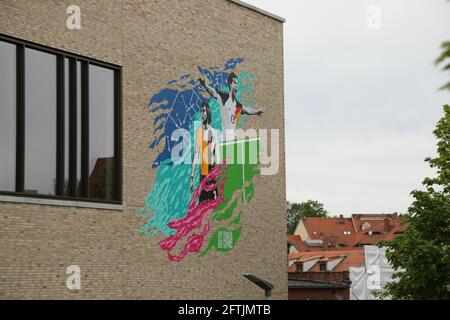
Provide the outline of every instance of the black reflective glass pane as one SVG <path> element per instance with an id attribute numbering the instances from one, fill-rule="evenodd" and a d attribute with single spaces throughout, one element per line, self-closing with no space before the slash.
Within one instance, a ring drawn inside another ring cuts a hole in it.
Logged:
<path id="1" fill-rule="evenodd" d="M 25 193 L 55 195 L 56 181 L 56 103 L 57 99 L 56 92 L 56 56 L 54 55 L 31 49 L 26 49 L 25 52 L 25 189 Z"/>
<path id="2" fill-rule="evenodd" d="M 89 67 L 89 183 L 89 198 L 93 199 L 110 200 L 115 200 L 116 196 L 115 175 L 114 138 L 114 72 L 113 70 L 100 67 L 91 64 Z"/>
<path id="3" fill-rule="evenodd" d="M 63 184 L 64 191 L 64 195 L 69 196 L 69 166 L 70 152 L 69 154 L 70 142 L 69 138 L 70 136 L 70 104 L 69 100 L 70 96 L 69 85 L 69 78 L 70 74 L 69 65 L 70 61 L 66 57 L 64 60 L 64 95 L 65 99 L 64 104 L 64 142 L 64 186 Z"/>
<path id="4" fill-rule="evenodd" d="M 76 65 L 77 79 L 77 99 L 76 97 L 77 103 L 76 109 L 77 119 L 77 156 L 76 154 L 77 160 L 77 173 L 76 177 L 77 193 L 78 196 L 81 196 L 80 192 L 81 172 L 81 153 L 82 147 L 81 143 L 82 131 L 82 121 L 81 114 L 82 110 L 81 106 L 82 98 L 81 94 L 82 90 L 81 79 L 81 62 L 77 61 Z"/>

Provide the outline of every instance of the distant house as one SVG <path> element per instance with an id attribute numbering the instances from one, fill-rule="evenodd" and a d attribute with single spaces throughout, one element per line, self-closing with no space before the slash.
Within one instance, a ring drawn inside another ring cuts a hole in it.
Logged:
<path id="1" fill-rule="evenodd" d="M 326 281 L 314 280 L 295 279 L 294 277 L 289 277 L 288 282 L 288 296 L 289 300 L 348 300 L 349 295 L 349 291 L 350 285 L 346 283 L 335 283 Z"/>
<path id="2" fill-rule="evenodd" d="M 384 240 L 391 240 L 399 234 L 403 233 L 405 229 L 405 225 L 396 212 L 391 214 L 354 214 L 349 218 L 344 218 L 342 215 L 338 217 L 320 218 L 305 218 L 300 220 L 295 231 L 293 236 L 288 236 L 288 247 L 290 252 L 338 250 L 345 247 L 345 250 L 362 248 L 365 245 L 375 245 Z"/>
<path id="3" fill-rule="evenodd" d="M 359 267 L 364 265 L 364 251 L 362 248 L 357 250 L 337 251 L 320 251 L 290 253 L 288 257 L 289 261 L 289 272 L 348 272 L 350 267 Z"/>
<path id="4" fill-rule="evenodd" d="M 343 216 L 327 218 L 305 218 L 300 220 L 293 235 L 288 236 L 288 266 L 289 274 L 288 278 L 289 298 L 294 300 L 303 299 L 350 299 L 350 289 L 351 283 L 349 273 L 350 269 L 355 270 L 362 270 L 366 265 L 364 247 L 368 245 L 375 245 L 384 240 L 390 240 L 405 231 L 405 225 L 396 212 L 392 214 L 353 214 L 351 218 L 344 218 Z"/>
<path id="5" fill-rule="evenodd" d="M 288 288 L 289 299 L 294 300 L 348 300 L 350 297 L 350 286 L 349 269 L 352 267 L 358 268 L 364 266 L 364 250 L 360 248 L 354 250 L 330 251 L 291 252 L 288 256 L 289 261 Z"/>

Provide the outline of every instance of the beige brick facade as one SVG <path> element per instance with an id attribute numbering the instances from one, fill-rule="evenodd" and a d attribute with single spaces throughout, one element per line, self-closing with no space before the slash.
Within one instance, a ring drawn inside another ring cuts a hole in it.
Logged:
<path id="1" fill-rule="evenodd" d="M 87 299 L 91 298 L 148 299 L 263 299 L 263 292 L 243 277 L 242 272 L 250 272 L 261 276 L 274 283 L 273 298 L 287 300 L 284 133 L 283 56 L 283 24 L 279 21 L 229 1 L 221 0 L 104 0 L 100 1 L 80 0 L 1 0 L 0 5 L 0 33 L 91 58 L 123 66 L 123 210 L 113 210 L 19 203 L 0 202 L 0 299 L 19 298 L 52 298 Z M 242 235 L 235 249 L 227 254 L 214 251 L 205 256 L 190 255 L 178 263 L 168 261 L 166 253 L 158 247 L 163 236 L 148 238 L 138 231 L 142 225 L 136 218 L 136 210 L 142 207 L 155 181 L 156 170 L 151 169 L 152 161 L 160 150 L 149 149 L 152 135 L 154 114 L 150 113 L 146 104 L 149 98 L 163 87 L 168 81 L 200 66 L 221 65 L 231 57 L 244 57 L 246 67 L 253 71 L 257 88 L 255 95 L 257 104 L 264 107 L 264 116 L 249 118 L 249 124 L 254 128 L 280 129 L 280 170 L 276 176 L 256 176 L 254 200 L 243 207 Z M 81 267 L 81 291 L 69 291 L 66 286 L 66 267 L 74 264 Z M 66 29 L 66 7 L 76 3 L 81 9 L 81 30 Z"/>

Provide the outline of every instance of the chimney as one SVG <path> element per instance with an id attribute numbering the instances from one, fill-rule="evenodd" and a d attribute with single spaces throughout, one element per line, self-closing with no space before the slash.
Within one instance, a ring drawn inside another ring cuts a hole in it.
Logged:
<path id="1" fill-rule="evenodd" d="M 297 261 L 295 262 L 296 268 L 296 272 L 303 272 L 303 262 L 301 261 Z"/>
<path id="2" fill-rule="evenodd" d="M 394 212 L 393 215 L 393 222 L 396 223 L 399 221 L 399 217 L 397 212 Z"/>
<path id="3" fill-rule="evenodd" d="M 342 214 L 341 214 L 336 222 L 338 224 L 344 224 L 344 218 Z"/>
<path id="4" fill-rule="evenodd" d="M 390 227 L 392 227 L 390 222 L 390 218 L 388 217 L 387 216 L 384 220 L 384 233 L 388 233 L 392 228 Z"/>
<path id="5" fill-rule="evenodd" d="M 323 249 L 326 250 L 328 249 L 329 241 L 329 237 L 328 235 L 324 235 L 322 239 L 323 243 Z"/>

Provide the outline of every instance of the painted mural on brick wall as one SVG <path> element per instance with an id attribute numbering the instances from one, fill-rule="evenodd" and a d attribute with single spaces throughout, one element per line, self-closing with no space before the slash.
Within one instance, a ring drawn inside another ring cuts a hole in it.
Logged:
<path id="1" fill-rule="evenodd" d="M 166 251 L 170 261 L 179 262 L 192 253 L 202 257 L 212 250 L 220 252 L 228 252 L 234 249 L 242 232 L 241 219 L 244 213 L 240 208 L 242 204 L 251 202 L 254 194 L 254 178 L 259 172 L 258 156 L 261 149 L 258 138 L 246 136 L 240 139 L 238 133 L 244 129 L 248 129 L 251 117 L 262 116 L 263 111 L 255 106 L 255 89 L 253 73 L 245 68 L 242 57 L 228 60 L 223 67 L 199 67 L 195 70 L 167 83 L 165 87 L 150 98 L 148 104 L 149 111 L 154 114 L 153 135 L 149 148 L 159 152 L 151 164 L 152 170 L 157 170 L 156 181 L 148 195 L 143 207 L 137 211 L 138 218 L 142 224 L 140 232 L 149 237 L 156 237 L 162 250 Z"/>

